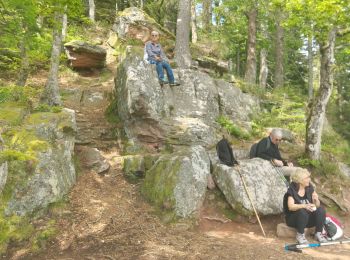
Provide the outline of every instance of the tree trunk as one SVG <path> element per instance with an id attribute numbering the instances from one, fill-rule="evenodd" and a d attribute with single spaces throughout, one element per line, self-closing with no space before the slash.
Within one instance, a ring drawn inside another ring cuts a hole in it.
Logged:
<path id="1" fill-rule="evenodd" d="M 267 82 L 268 71 L 267 58 L 267 50 L 264 48 L 263 48 L 260 53 L 260 67 L 259 80 L 259 84 L 261 88 L 266 88 Z"/>
<path id="2" fill-rule="evenodd" d="M 175 58 L 177 65 L 181 68 L 187 68 L 191 66 L 191 57 L 189 45 L 191 14 L 191 0 L 179 0 L 179 9 L 177 21 L 176 33 L 175 54 Z"/>
<path id="3" fill-rule="evenodd" d="M 89 0 L 89 19 L 92 20 L 90 21 L 94 23 L 95 21 L 95 5 L 94 0 Z"/>
<path id="4" fill-rule="evenodd" d="M 334 50 L 336 35 L 336 28 L 330 31 L 328 36 L 328 40 L 320 45 L 321 62 L 320 73 L 320 86 L 319 91 L 316 96 L 312 105 L 310 113 L 307 121 L 306 134 L 306 145 L 305 149 L 310 159 L 316 160 L 320 160 L 322 133 L 327 104 L 329 100 L 332 91 L 333 85 L 334 55 Z"/>
<path id="5" fill-rule="evenodd" d="M 196 14 L 196 9 L 195 11 L 196 5 L 196 1 L 194 0 L 192 0 L 191 11 L 191 19 L 192 35 L 192 43 L 196 43 L 197 41 L 197 31 Z"/>
<path id="6" fill-rule="evenodd" d="M 142 0 L 140 0 L 140 8 L 143 9 L 144 5 L 144 1 Z"/>
<path id="7" fill-rule="evenodd" d="M 280 87 L 284 85 L 284 68 L 283 64 L 284 48 L 284 29 L 281 25 L 282 17 L 282 13 L 283 12 L 279 11 L 276 16 L 276 25 L 275 54 L 275 58 L 276 64 L 275 62 L 274 81 L 274 87 Z"/>
<path id="8" fill-rule="evenodd" d="M 309 102 L 312 100 L 313 96 L 313 39 L 312 35 L 309 35 L 308 38 L 308 96 Z"/>
<path id="9" fill-rule="evenodd" d="M 245 81 L 250 84 L 255 84 L 256 82 L 256 76 L 257 72 L 256 65 L 256 33 L 257 13 L 257 9 L 254 8 L 247 13 L 248 21 L 248 35 L 247 54 L 247 58 L 245 74 Z"/>
<path id="10" fill-rule="evenodd" d="M 241 72 L 241 66 L 240 51 L 240 46 L 237 47 L 236 60 L 236 75 L 240 76 Z"/>
<path id="11" fill-rule="evenodd" d="M 58 21 L 54 24 L 53 35 L 53 42 L 51 54 L 50 69 L 42 100 L 44 102 L 51 106 L 55 105 L 59 105 L 61 104 L 58 81 L 59 65 L 61 49 L 62 39 L 62 33 L 63 15 L 57 11 L 55 13 L 55 21 Z"/>
<path id="12" fill-rule="evenodd" d="M 220 23 L 221 16 L 220 18 L 216 12 L 215 17 L 215 22 L 217 27 Z M 214 0 L 214 7 L 216 8 L 220 6 L 220 0 Z"/>
<path id="13" fill-rule="evenodd" d="M 212 0 L 203 0 L 203 11 L 202 15 L 203 27 L 204 31 L 209 32 L 211 28 L 212 12 Z"/>
<path id="14" fill-rule="evenodd" d="M 68 19 L 66 11 L 67 13 L 67 6 L 65 6 L 64 11 L 63 17 L 62 32 L 62 42 L 64 42 L 67 34 L 67 25 Z"/>
<path id="15" fill-rule="evenodd" d="M 16 83 L 17 86 L 25 86 L 29 73 L 29 60 L 27 55 L 26 40 L 26 34 L 24 34 L 20 44 L 21 58 L 21 65 L 19 74 L 18 79 Z"/>

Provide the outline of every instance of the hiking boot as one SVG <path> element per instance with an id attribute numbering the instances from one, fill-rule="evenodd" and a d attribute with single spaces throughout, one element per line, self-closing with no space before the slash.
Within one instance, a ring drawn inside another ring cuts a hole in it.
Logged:
<path id="1" fill-rule="evenodd" d="M 305 238 L 305 234 L 302 234 L 297 232 L 296 239 L 299 245 L 300 244 L 307 244 L 309 243 L 307 239 Z"/>
<path id="2" fill-rule="evenodd" d="M 314 238 L 321 243 L 327 242 L 328 241 L 326 237 L 320 232 L 316 232 L 315 236 Z"/>
<path id="3" fill-rule="evenodd" d="M 168 84 L 168 81 L 160 79 L 159 78 L 159 82 L 162 87 L 164 84 Z"/>
<path id="4" fill-rule="evenodd" d="M 180 86 L 181 84 L 177 82 L 172 82 L 168 85 L 173 86 Z"/>

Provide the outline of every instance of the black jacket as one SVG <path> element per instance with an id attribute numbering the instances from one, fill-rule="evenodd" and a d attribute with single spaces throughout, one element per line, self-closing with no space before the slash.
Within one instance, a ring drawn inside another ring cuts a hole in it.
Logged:
<path id="1" fill-rule="evenodd" d="M 259 142 L 257 145 L 257 149 L 256 156 L 263 159 L 272 161 L 271 160 L 275 159 L 283 161 L 284 165 L 288 165 L 286 161 L 282 159 L 278 146 L 278 145 L 272 143 L 270 137 L 266 137 L 259 141 Z"/>

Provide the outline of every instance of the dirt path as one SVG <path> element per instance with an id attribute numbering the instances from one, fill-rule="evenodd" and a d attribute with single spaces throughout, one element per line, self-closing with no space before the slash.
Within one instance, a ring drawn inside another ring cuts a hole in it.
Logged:
<path id="1" fill-rule="evenodd" d="M 80 132 L 79 141 L 76 151 L 82 166 L 82 172 L 75 186 L 69 194 L 69 203 L 63 208 L 54 210 L 41 221 L 55 219 L 58 232 L 57 236 L 47 243 L 46 248 L 37 254 L 29 254 L 26 249 L 16 248 L 10 249 L 7 258 L 12 259 L 97 259 L 222 259 L 289 259 L 308 259 L 313 257 L 331 259 L 350 259 L 349 246 L 335 246 L 330 249 L 304 250 L 303 254 L 285 252 L 283 248 L 285 243 L 292 243 L 294 239 L 284 240 L 276 238 L 275 233 L 276 224 L 282 221 L 280 216 L 261 219 L 268 237 L 262 238 L 258 224 L 252 224 L 241 218 L 234 222 L 230 221 L 213 207 L 211 202 L 213 198 L 212 193 L 208 192 L 205 205 L 196 224 L 187 220 L 176 223 L 165 224 L 163 219 L 157 216 L 153 209 L 144 199 L 139 191 L 139 185 L 130 184 L 124 179 L 120 167 L 120 158 L 117 140 L 111 134 L 113 127 L 104 118 L 104 112 L 108 98 L 112 90 L 113 82 L 111 74 L 101 83 L 98 78 L 85 79 L 81 78 L 61 82 L 71 98 L 65 98 L 66 106 L 76 110 L 78 127 Z M 80 152 L 82 147 L 95 147 L 100 149 L 112 167 L 107 173 L 99 175 L 89 169 L 85 164 L 84 154 Z"/>

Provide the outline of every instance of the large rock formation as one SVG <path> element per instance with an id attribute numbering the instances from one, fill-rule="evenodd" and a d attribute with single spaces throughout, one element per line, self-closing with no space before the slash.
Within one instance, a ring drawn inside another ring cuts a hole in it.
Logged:
<path id="1" fill-rule="evenodd" d="M 11 198 L 6 205 L 5 212 L 8 215 L 12 214 L 23 215 L 45 207 L 49 204 L 56 201 L 66 195 L 76 180 L 76 175 L 73 161 L 74 143 L 76 127 L 75 118 L 75 114 L 73 110 L 64 109 L 61 113 L 37 113 L 29 115 L 24 121 L 23 125 L 17 135 L 20 136 L 25 133 L 23 141 L 28 142 L 28 146 L 35 148 L 36 154 L 36 161 L 31 172 L 28 168 L 18 167 L 16 170 L 17 161 L 11 162 L 9 167 L 15 173 L 12 175 L 22 175 L 24 179 L 17 183 L 14 187 Z"/>
<path id="2" fill-rule="evenodd" d="M 106 61 L 106 50 L 99 46 L 93 45 L 82 41 L 76 40 L 67 43 L 64 45 L 68 59 L 70 61 L 70 65 L 74 68 L 79 69 L 104 68 Z"/>
<path id="3" fill-rule="evenodd" d="M 284 194 L 287 190 L 282 178 L 270 162 L 259 158 L 255 158 L 253 159 L 240 161 L 240 171 L 247 186 L 248 191 L 255 207 L 258 212 L 264 215 L 273 214 L 280 214 L 283 210 L 282 203 Z M 213 174 L 216 181 L 217 185 L 224 194 L 226 199 L 233 208 L 244 214 L 253 214 L 253 209 L 249 200 L 237 168 L 235 167 L 231 167 L 221 164 L 217 164 L 214 168 Z"/>
<path id="4" fill-rule="evenodd" d="M 143 184 L 143 194 L 153 203 L 159 208 L 169 210 L 173 210 L 178 217 L 189 217 L 200 209 L 204 200 L 207 184 L 207 180 L 210 173 L 210 163 L 208 154 L 202 146 L 194 146 L 177 153 L 161 156 L 156 162 L 154 166 L 147 172 L 145 180 Z"/>
<path id="5" fill-rule="evenodd" d="M 181 82 L 181 86 L 171 88 L 167 85 L 161 87 L 158 82 L 154 66 L 145 63 L 142 58 L 131 54 L 118 68 L 115 84 L 119 117 L 124 123 L 124 128 L 128 138 L 136 142 L 147 144 L 156 144 L 160 146 L 165 144 L 182 145 L 189 145 L 198 144 L 207 147 L 216 143 L 219 137 L 217 133 L 218 125 L 215 120 L 221 115 L 225 115 L 239 125 L 247 128 L 251 127 L 249 115 L 259 108 L 258 100 L 250 95 L 245 94 L 238 88 L 222 80 L 216 80 L 201 72 L 190 70 L 174 70 L 176 77 Z"/>

